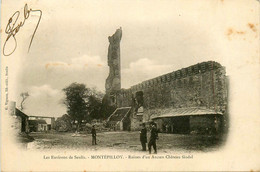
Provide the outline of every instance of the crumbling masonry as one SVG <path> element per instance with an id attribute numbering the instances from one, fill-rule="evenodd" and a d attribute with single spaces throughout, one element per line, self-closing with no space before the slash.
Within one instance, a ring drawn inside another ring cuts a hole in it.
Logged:
<path id="1" fill-rule="evenodd" d="M 165 74 L 149 80 L 144 81 L 127 89 L 121 89 L 120 66 L 120 42 L 122 35 L 122 31 L 120 27 L 113 36 L 109 37 L 108 64 L 110 68 L 109 76 L 106 81 L 106 95 L 110 100 L 111 104 L 115 104 L 118 108 L 131 107 L 131 113 L 124 115 L 122 115 L 121 124 L 128 125 L 117 129 L 139 130 L 141 123 L 150 121 L 154 118 L 165 114 L 177 109 L 203 108 L 205 113 L 214 111 L 217 114 L 212 117 L 207 114 L 202 114 L 198 121 L 205 121 L 198 124 L 200 129 L 205 124 L 213 125 L 214 121 L 219 120 L 221 124 L 218 124 L 223 128 L 227 123 L 227 104 L 228 100 L 227 85 L 227 78 L 225 74 L 225 68 L 217 62 L 211 61 L 199 63 L 182 69 Z M 190 125 L 192 120 L 188 119 L 189 123 L 183 123 L 183 125 Z M 159 122 L 161 126 L 160 129 L 164 126 L 163 122 Z M 204 128 L 208 130 L 209 126 L 204 126 Z"/>

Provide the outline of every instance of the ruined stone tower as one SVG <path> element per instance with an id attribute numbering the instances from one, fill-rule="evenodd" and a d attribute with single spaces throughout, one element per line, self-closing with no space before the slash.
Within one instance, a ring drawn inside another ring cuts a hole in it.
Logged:
<path id="1" fill-rule="evenodd" d="M 106 94 L 111 96 L 115 96 L 115 93 L 121 89 L 121 76 L 120 57 L 120 43 L 122 35 L 122 31 L 121 26 L 120 28 L 116 30 L 116 31 L 113 35 L 108 37 L 109 42 L 108 55 L 109 77 L 106 80 L 106 84 L 105 86 L 106 90 Z"/>

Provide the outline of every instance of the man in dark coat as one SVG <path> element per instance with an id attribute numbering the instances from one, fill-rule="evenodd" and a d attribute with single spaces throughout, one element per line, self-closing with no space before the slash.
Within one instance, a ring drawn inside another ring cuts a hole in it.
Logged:
<path id="1" fill-rule="evenodd" d="M 142 126 L 142 128 L 140 132 L 140 140 L 142 147 L 142 151 L 146 151 L 147 136 L 147 130 L 145 126 L 145 123 L 143 123 Z"/>
<path id="2" fill-rule="evenodd" d="M 148 145 L 149 152 L 151 155 L 151 148 L 153 145 L 154 153 L 157 154 L 156 141 L 158 138 L 158 134 L 157 130 L 156 125 L 157 124 L 153 123 L 151 125 L 152 129 L 151 127 L 151 132 L 150 139 Z"/>
<path id="3" fill-rule="evenodd" d="M 91 132 L 92 136 L 92 145 L 97 145 L 96 140 L 96 132 L 95 125 L 93 125 L 92 128 Z"/>

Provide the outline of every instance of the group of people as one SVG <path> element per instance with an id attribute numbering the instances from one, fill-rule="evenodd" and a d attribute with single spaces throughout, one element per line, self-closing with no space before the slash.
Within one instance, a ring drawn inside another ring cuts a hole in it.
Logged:
<path id="1" fill-rule="evenodd" d="M 153 147 L 155 155 L 157 153 L 156 140 L 158 140 L 158 132 L 156 126 L 156 124 L 155 123 L 151 123 L 151 129 L 150 133 L 151 131 L 150 138 L 148 144 L 148 148 L 150 155 L 151 153 L 151 151 L 152 147 Z M 147 130 L 144 122 L 142 125 L 142 128 L 140 132 L 140 139 L 142 147 L 142 150 L 145 151 L 146 151 L 147 135 Z M 92 145 L 97 145 L 96 140 L 96 132 L 95 125 L 93 125 L 91 130 L 92 138 Z"/>
<path id="2" fill-rule="evenodd" d="M 151 131 L 150 138 L 148 144 L 148 148 L 150 155 L 151 153 L 151 151 L 152 147 L 153 147 L 155 155 L 156 154 L 157 154 L 156 140 L 158 140 L 158 132 L 156 126 L 156 124 L 155 123 L 151 123 L 151 129 L 150 133 Z M 142 127 L 142 128 L 140 132 L 140 139 L 142 147 L 142 151 L 146 151 L 147 135 L 147 130 L 145 125 L 143 122 Z"/>

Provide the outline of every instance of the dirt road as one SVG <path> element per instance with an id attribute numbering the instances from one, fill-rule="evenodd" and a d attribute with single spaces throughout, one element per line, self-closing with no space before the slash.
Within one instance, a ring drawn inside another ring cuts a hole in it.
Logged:
<path id="1" fill-rule="evenodd" d="M 37 132 L 39 133 L 29 133 L 35 140 L 27 145 L 27 149 L 49 149 L 71 149 L 69 150 L 77 149 L 98 150 L 107 149 L 118 150 L 137 151 L 141 151 L 141 145 L 139 139 L 139 132 L 109 132 L 97 133 L 97 145 L 93 146 L 91 141 L 92 137 L 91 134 L 81 134 L 75 135 L 75 133 L 63 133 L 59 132 L 47 133 L 43 133 Z M 173 151 L 202 151 L 204 152 L 216 150 L 222 142 L 222 138 L 218 136 L 196 135 L 189 135 L 171 134 L 159 133 L 159 139 L 157 142 L 158 151 L 165 152 L 165 153 Z"/>

